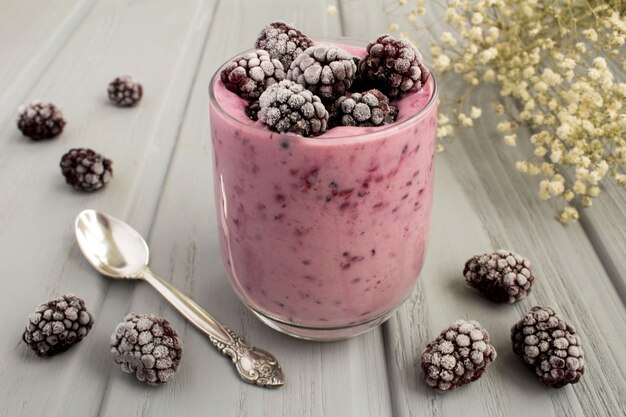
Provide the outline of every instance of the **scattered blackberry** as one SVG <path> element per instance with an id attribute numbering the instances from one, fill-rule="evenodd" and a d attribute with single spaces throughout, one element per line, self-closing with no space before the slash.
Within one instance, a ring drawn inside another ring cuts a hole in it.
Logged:
<path id="1" fill-rule="evenodd" d="M 278 132 L 290 132 L 305 136 L 309 136 L 321 134 L 326 130 L 329 116 L 319 97 L 295 82 L 288 80 L 284 80 L 271 86 L 262 94 L 259 100 L 260 106 L 258 117 L 271 129 Z"/>
<path id="2" fill-rule="evenodd" d="M 389 99 L 378 90 L 373 89 L 362 93 L 353 93 L 350 97 L 344 96 L 340 97 L 335 103 L 334 108 L 334 112 L 335 124 L 346 126 L 379 126 L 386 123 L 391 123 L 396 120 L 398 113 L 397 108 L 389 104 Z"/>
<path id="3" fill-rule="evenodd" d="M 472 382 L 480 378 L 486 369 L 495 359 L 497 355 L 494 346 L 490 344 L 490 338 L 488 332 L 476 321 L 457 320 L 434 340 L 427 345 L 422 355 L 421 367 L 427 384 L 440 391 L 446 391 L 455 389 L 466 383 Z"/>
<path id="4" fill-rule="evenodd" d="M 61 134 L 66 123 L 61 111 L 58 107 L 51 103 L 43 103 L 38 100 L 34 100 L 18 108 L 18 116 L 17 125 L 20 131 L 26 136 L 34 140 L 51 139 Z"/>
<path id="5" fill-rule="evenodd" d="M 487 253 L 474 256 L 466 262 L 463 273 L 468 285 L 478 290 L 494 301 L 513 303 L 524 299 L 530 292 L 535 278 L 531 269 L 531 264 L 529 260 L 513 252 L 505 250 L 500 250 L 493 253 Z"/>
<path id="6" fill-rule="evenodd" d="M 352 55 L 345 50 L 339 47 L 331 45 L 319 45 L 308 48 L 293 61 L 287 74 L 287 78 L 296 82 L 320 97 L 324 101 L 334 100 L 345 94 L 352 83 L 356 73 L 356 67 Z"/>
<path id="7" fill-rule="evenodd" d="M 141 84 L 133 79 L 133 77 L 129 75 L 124 75 L 116 78 L 112 81 L 110 83 L 107 90 L 109 99 L 121 107 L 129 107 L 133 106 L 142 98 L 143 92 L 143 88 Z"/>
<path id="8" fill-rule="evenodd" d="M 159 385 L 168 382 L 175 374 L 182 356 L 182 348 L 176 332 L 167 320 L 151 314 L 141 314 L 129 313 L 116 328 L 111 337 L 111 352 L 115 361 L 125 373 L 134 373 L 137 379 L 150 385 Z"/>
<path id="9" fill-rule="evenodd" d="M 429 71 L 422 62 L 422 57 L 419 51 L 408 42 L 403 40 L 397 40 L 388 34 L 380 35 L 375 41 L 369 43 L 367 50 L 368 55 L 360 61 L 360 75 L 363 79 L 372 81 L 382 91 L 392 98 L 403 94 L 417 91 L 423 87 L 429 76 Z"/>
<path id="10" fill-rule="evenodd" d="M 94 191 L 99 189 L 106 185 L 110 180 L 112 176 L 112 161 L 90 149 L 82 148 L 74 148 L 63 155 L 60 163 L 61 169 L 67 183 L 76 189 L 84 191 Z"/>
<path id="11" fill-rule="evenodd" d="M 272 59 L 278 59 L 283 65 L 286 71 L 288 70 L 293 60 L 305 50 L 309 47 L 313 45 L 313 41 L 303 34 L 297 29 L 286 23 L 278 21 L 269 24 L 262 29 L 255 43 L 255 48 L 266 50 Z"/>
<path id="12" fill-rule="evenodd" d="M 236 58 L 225 66 L 221 71 L 220 76 L 227 89 L 237 94 L 244 99 L 251 100 L 257 99 L 267 87 L 280 81 L 286 78 L 282 63 L 277 59 L 272 59 L 267 51 L 260 49 L 245 54 Z"/>
<path id="13" fill-rule="evenodd" d="M 22 338 L 33 351 L 40 357 L 51 356 L 66 350 L 83 339 L 90 331 L 94 322 L 92 315 L 87 311 L 84 300 L 72 294 L 68 294 L 55 298 L 47 303 L 39 305 L 35 312 L 30 315 Z"/>
<path id="14" fill-rule="evenodd" d="M 542 307 L 536 306 L 531 309 L 521 320 L 512 327 L 511 336 L 514 352 L 521 357 L 528 366 L 534 369 L 540 380 L 545 384 L 553 388 L 560 388 L 568 384 L 578 382 L 585 370 L 584 352 L 580 344 L 580 338 L 576 333 L 575 329 L 555 314 L 554 310 L 548 307 Z"/>

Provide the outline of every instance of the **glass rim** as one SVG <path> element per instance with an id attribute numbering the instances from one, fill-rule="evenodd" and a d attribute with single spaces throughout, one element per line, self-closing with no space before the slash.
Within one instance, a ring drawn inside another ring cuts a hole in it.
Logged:
<path id="1" fill-rule="evenodd" d="M 284 133 L 270 131 L 268 132 L 284 135 L 306 141 L 310 141 L 319 145 L 324 144 L 330 144 L 338 142 L 364 142 L 369 138 L 387 134 L 401 129 L 423 118 L 438 99 L 438 84 L 431 70 L 428 81 L 432 81 L 432 92 L 427 102 L 421 110 L 399 123 L 392 123 L 381 129 L 373 131 L 347 135 L 335 136 L 320 139 L 319 136 L 308 137 L 286 132 Z M 229 120 L 238 127 L 246 130 L 257 131 L 259 127 L 245 123 L 229 114 L 220 104 L 215 97 L 214 86 L 219 79 L 219 75 L 224 66 L 238 57 L 248 52 L 256 50 L 256 48 L 251 48 L 234 55 L 223 63 L 215 72 L 211 78 L 209 86 L 209 97 L 211 108 L 217 109 L 221 115 Z M 356 42 L 367 45 L 368 41 L 347 37 L 320 37 L 321 42 L 342 42 L 349 41 Z"/>

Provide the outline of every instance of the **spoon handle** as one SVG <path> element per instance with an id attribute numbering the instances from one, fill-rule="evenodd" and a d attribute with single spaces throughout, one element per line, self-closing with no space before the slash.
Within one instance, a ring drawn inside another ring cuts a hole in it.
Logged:
<path id="1" fill-rule="evenodd" d="M 283 372 L 275 357 L 268 352 L 248 344 L 231 330 L 222 325 L 191 299 L 154 273 L 146 266 L 140 273 L 141 278 L 148 282 L 172 304 L 176 309 L 199 329 L 207 335 L 214 347 L 226 356 L 230 357 L 241 379 L 248 383 L 268 388 L 275 388 L 284 385 L 284 377 Z"/>
<path id="2" fill-rule="evenodd" d="M 184 316 L 199 329 L 211 338 L 213 338 L 227 345 L 233 344 L 234 340 L 230 333 L 221 324 L 190 298 L 168 283 L 146 267 L 141 273 L 141 277 L 150 284 L 162 295 Z"/>

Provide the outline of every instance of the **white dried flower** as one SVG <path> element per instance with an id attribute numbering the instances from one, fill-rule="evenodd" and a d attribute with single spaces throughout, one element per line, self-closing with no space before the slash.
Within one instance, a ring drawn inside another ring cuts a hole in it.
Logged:
<path id="1" fill-rule="evenodd" d="M 593 42 L 597 41 L 598 37 L 596 31 L 592 28 L 589 29 L 583 30 L 582 32 L 585 38 L 586 39 Z"/>
<path id="2" fill-rule="evenodd" d="M 457 39 L 449 32 L 443 32 L 441 36 L 440 35 L 440 40 L 443 45 L 448 47 L 452 47 L 456 46 L 457 42 Z"/>
<path id="3" fill-rule="evenodd" d="M 471 23 L 474 25 L 480 25 L 483 21 L 484 19 L 482 14 L 478 12 L 477 12 L 473 14 L 471 18 Z"/>
<path id="4" fill-rule="evenodd" d="M 578 220 L 579 214 L 576 208 L 590 206 L 599 193 L 602 182 L 612 177 L 619 186 L 626 186 L 626 83 L 616 80 L 616 68 L 626 69 L 626 59 L 620 47 L 626 43 L 626 21 L 618 2 L 570 2 L 566 5 L 548 0 L 447 0 L 444 15 L 449 25 L 432 46 L 432 64 L 442 77 L 460 78 L 471 87 L 467 93 L 449 100 L 442 107 L 442 113 L 454 114 L 452 118 L 440 119 L 437 130 L 438 138 L 452 136 L 455 126 L 470 127 L 482 111 L 470 93 L 483 82 L 492 82 L 499 86 L 501 100 L 493 105 L 494 112 L 501 117 L 496 126 L 505 142 L 512 145 L 526 137 L 517 135 L 514 131 L 519 123 L 532 128 L 536 133 L 530 136 L 532 151 L 529 160 L 516 162 L 517 171 L 539 176 L 539 196 L 545 199 L 557 197 L 568 203 L 559 216 L 560 221 Z M 425 12 L 425 0 L 416 0 L 417 7 L 405 14 L 405 19 L 419 34 L 430 35 L 430 26 L 417 21 Z M 399 24 L 392 24 L 389 29 L 402 30 Z M 511 106 L 510 99 L 518 102 Z"/>
<path id="5" fill-rule="evenodd" d="M 507 145 L 512 146 L 516 146 L 517 136 L 514 132 L 514 134 L 505 135 L 504 137 L 504 141 Z"/>
<path id="6" fill-rule="evenodd" d="M 440 71 L 444 71 L 449 68 L 451 61 L 450 57 L 444 54 L 441 54 L 436 57 L 433 61 L 433 66 L 436 70 Z"/>

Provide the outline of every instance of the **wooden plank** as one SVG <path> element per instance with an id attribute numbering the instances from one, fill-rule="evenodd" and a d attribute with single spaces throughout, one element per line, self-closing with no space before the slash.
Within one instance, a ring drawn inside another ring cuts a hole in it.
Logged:
<path id="1" fill-rule="evenodd" d="M 22 137 L 13 124 L 0 129 L 4 139 L 0 145 L 0 188 L 3 192 L 0 207 L 0 250 L 3 254 L 6 291 L 15 296 L 7 297 L 0 308 L 2 312 L 12 318 L 7 325 L 8 336 L 0 341 L 0 415 L 23 416 L 79 416 L 97 415 L 107 390 L 107 378 L 110 372 L 119 374 L 111 360 L 108 345 L 111 332 L 127 311 L 133 283 L 112 283 L 91 270 L 76 247 L 72 227 L 74 217 L 82 208 L 93 207 L 127 219 L 143 233 L 148 234 L 161 189 L 212 15 L 215 1 L 187 0 L 177 2 L 175 14 L 168 0 L 156 0 L 151 2 L 103 1 L 94 6 L 31 90 L 32 95 L 48 98 L 61 106 L 68 120 L 66 131 L 54 141 L 34 143 Z M 27 316 L 37 305 L 57 294 L 71 291 L 85 298 L 97 321 L 91 335 L 69 352 L 46 361 L 37 358 L 19 340 Z M 58 165 L 61 156 L 69 147 L 90 146 L 114 160 L 114 179 L 106 189 L 93 194 L 81 194 L 64 185 Z M 134 74 L 144 84 L 145 94 L 140 106 L 130 109 L 120 109 L 110 104 L 106 95 L 107 84 L 113 77 L 126 72 Z"/>
<path id="2" fill-rule="evenodd" d="M 438 157 L 430 249 L 420 281 L 410 300 L 384 328 L 394 416 L 440 415 L 622 415 L 625 411 L 622 399 L 626 396 L 625 359 L 618 353 L 625 341 L 624 330 L 626 313 L 622 304 L 581 225 L 562 226 L 554 218 L 554 208 L 538 201 L 534 180 L 515 172 L 514 163 L 522 155 L 489 138 L 499 138 L 487 114 L 472 130 L 462 131 L 444 154 Z M 511 352 L 509 329 L 532 305 L 551 305 L 580 331 L 587 354 L 587 373 L 578 385 L 557 391 L 545 389 Z M 423 347 L 456 318 L 471 318 L 480 321 L 490 332 L 499 357 L 481 380 L 450 395 L 435 394 L 423 383 L 419 362 Z M 514 306 L 495 306 L 464 287 L 461 271 L 465 260 L 475 253 L 502 248 L 510 248 L 523 253 L 533 260 L 538 278 L 533 294 L 526 300 Z M 359 13 L 364 19 L 350 19 L 345 32 L 349 35 L 370 38 L 386 30 L 387 23 L 380 15 L 381 1 L 353 2 L 345 1 L 342 5 L 343 14 Z M 496 98 L 495 92 L 487 90 L 478 100 L 487 104 Z M 458 93 L 463 85 L 447 85 L 441 87 Z M 435 23 L 432 30 L 442 30 Z"/>
<path id="3" fill-rule="evenodd" d="M 593 207 L 583 211 L 581 217 L 580 222 L 592 244 L 606 271 L 613 283 L 623 303 L 626 304 L 626 256 L 623 256 L 626 252 L 626 193 L 623 187 L 610 183 L 605 186 L 603 191 L 594 203 Z"/>
<path id="4" fill-rule="evenodd" d="M 51 2 L 42 2 L 34 0 L 13 1 L 3 0 L 0 4 L 0 64 L 0 109 L 7 109 L 0 114 L 0 128 L 7 122 L 13 123 L 17 106 L 26 100 L 31 88 L 43 73 L 89 10 L 95 0 L 63 0 Z"/>
<path id="5" fill-rule="evenodd" d="M 245 335 L 248 341 L 272 351 L 280 360 L 287 375 L 287 384 L 279 390 L 270 391 L 247 385 L 238 380 L 230 363 L 213 350 L 204 336 L 186 324 L 171 308 L 155 297 L 150 288 L 137 288 L 131 306 L 136 311 L 161 311 L 180 329 L 185 343 L 186 355 L 176 380 L 156 393 L 137 387 L 124 375 L 112 374 L 108 394 L 101 414 L 105 416 L 149 414 L 203 416 L 207 413 L 223 416 L 317 416 L 322 415 L 361 416 L 390 416 L 389 396 L 386 384 L 382 339 L 379 330 L 345 343 L 319 344 L 299 341 L 279 334 L 260 323 L 241 304 L 231 289 L 219 255 L 218 238 L 212 185 L 210 130 L 206 103 L 209 79 L 221 62 L 238 52 L 250 47 L 262 25 L 276 19 L 293 22 L 305 32 L 336 36 L 340 30 L 337 18 L 327 17 L 321 4 L 311 2 L 294 5 L 287 1 L 259 1 L 243 3 L 222 2 L 217 11 L 181 131 L 150 241 L 154 255 L 153 267 L 197 300 L 226 324 Z"/>

